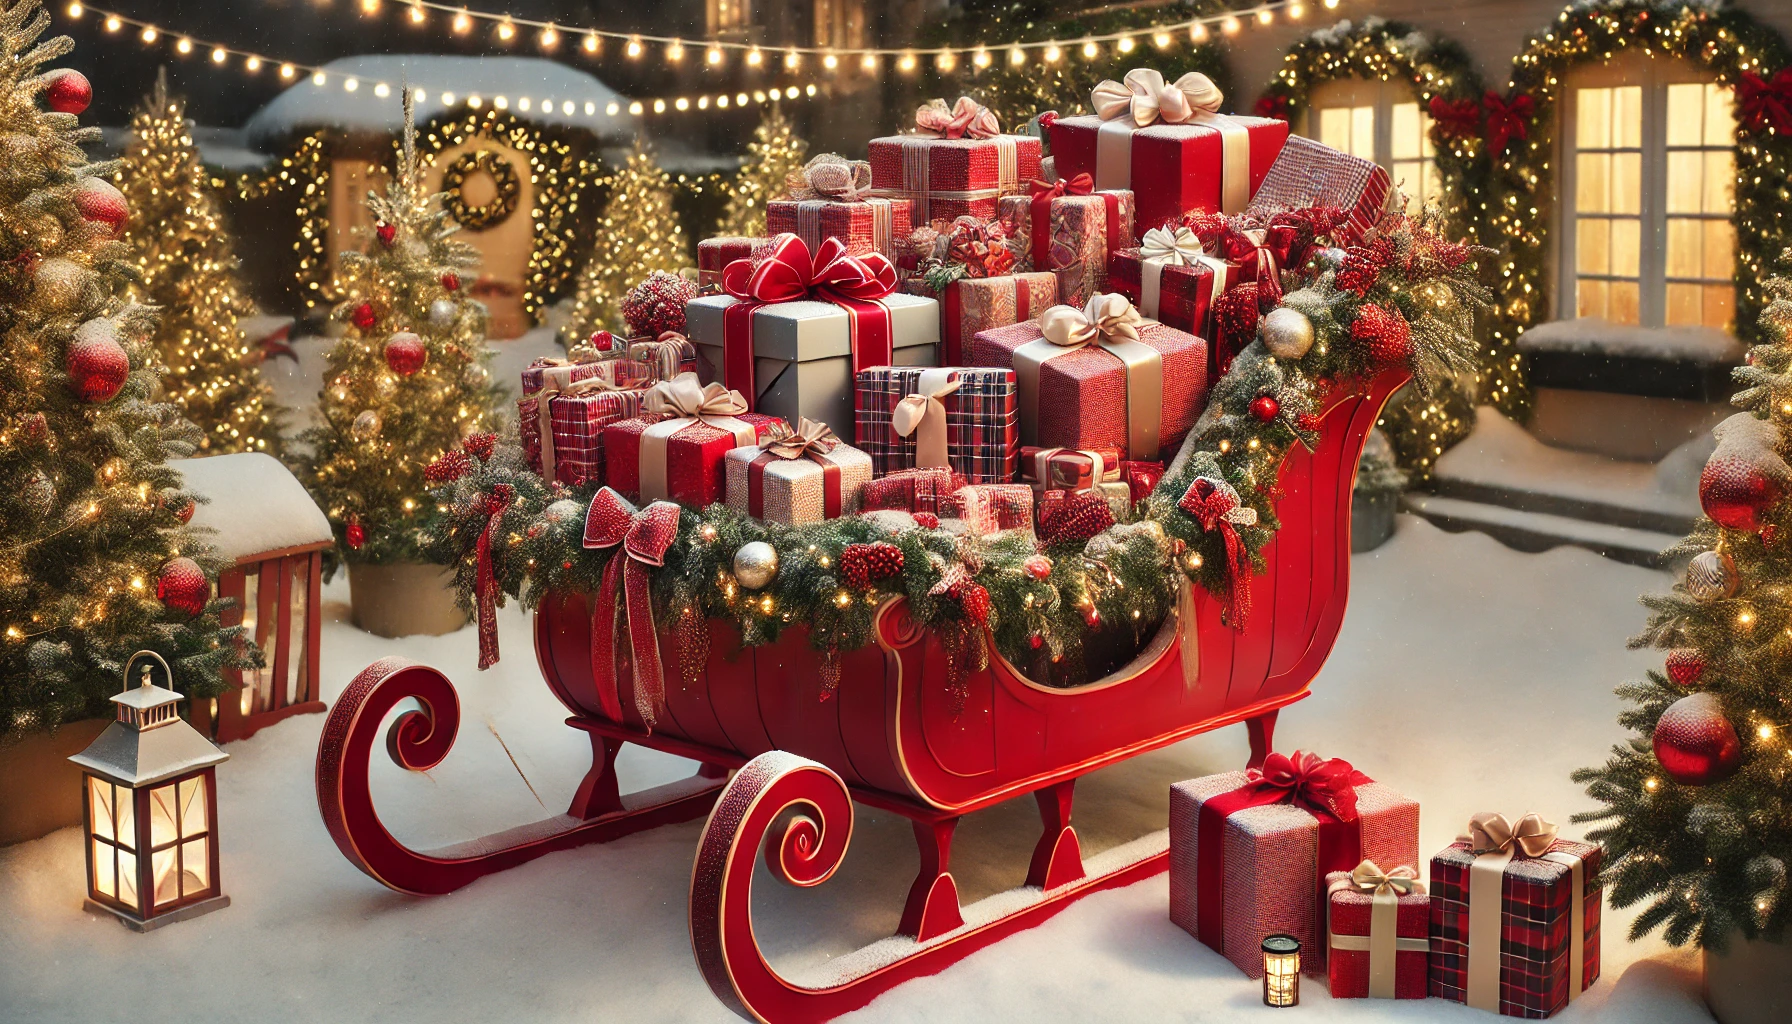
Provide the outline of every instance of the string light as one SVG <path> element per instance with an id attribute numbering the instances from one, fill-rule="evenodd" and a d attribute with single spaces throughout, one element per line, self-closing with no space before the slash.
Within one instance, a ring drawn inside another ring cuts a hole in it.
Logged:
<path id="1" fill-rule="evenodd" d="M 452 22 L 452 32 L 463 35 L 469 32 L 472 26 L 472 21 L 467 11 L 464 9 L 457 13 Z"/>
<path id="2" fill-rule="evenodd" d="M 601 45 L 599 36 L 594 33 L 587 33 L 582 41 L 582 47 L 586 53 L 594 55 L 598 53 Z"/>
<path id="3" fill-rule="evenodd" d="M 724 60 L 724 51 L 719 47 L 711 44 L 706 52 L 706 62 L 712 66 L 718 66 L 722 64 Z"/>
<path id="4" fill-rule="evenodd" d="M 409 6 L 408 17 L 411 22 L 416 25 L 423 25 L 427 19 L 427 15 L 425 9 L 419 4 L 413 3 Z"/>
<path id="5" fill-rule="evenodd" d="M 680 41 L 675 40 L 666 46 L 665 53 L 666 59 L 672 63 L 677 63 L 682 61 L 684 54 L 684 47 Z"/>
<path id="6" fill-rule="evenodd" d="M 542 29 L 538 37 L 538 44 L 544 50 L 553 50 L 559 45 L 560 35 L 554 26 L 551 24 Z"/>
<path id="7" fill-rule="evenodd" d="M 514 24 L 508 18 L 498 23 L 495 33 L 500 42 L 508 43 L 514 37 L 516 29 Z"/>
<path id="8" fill-rule="evenodd" d="M 629 40 L 626 46 L 625 51 L 627 56 L 632 59 L 640 57 L 643 51 L 642 42 L 637 36 Z"/>

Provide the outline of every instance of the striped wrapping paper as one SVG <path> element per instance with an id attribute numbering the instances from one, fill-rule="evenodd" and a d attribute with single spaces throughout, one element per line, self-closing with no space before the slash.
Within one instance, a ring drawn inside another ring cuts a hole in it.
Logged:
<path id="1" fill-rule="evenodd" d="M 896 241 L 908 238 L 912 230 L 911 201 L 905 198 L 876 198 L 854 202 L 823 199 L 773 200 L 767 203 L 768 233 L 774 236 L 785 232 L 797 234 L 814 253 L 828 237 L 838 238 L 847 246 L 847 254 L 857 256 L 879 251 L 894 261 L 897 257 Z"/>
<path id="2" fill-rule="evenodd" d="M 1332 232 L 1338 245 L 1360 244 L 1366 232 L 1378 222 L 1393 192 L 1389 172 L 1372 161 L 1339 152 L 1314 141 L 1291 134 L 1252 199 L 1245 215 L 1255 223 L 1266 224 L 1275 213 L 1317 206 L 1330 207 L 1344 211 L 1347 219 Z"/>
<path id="3" fill-rule="evenodd" d="M 949 465 L 969 483 L 1006 483 L 1014 481 L 1019 469 L 1018 390 L 1012 369 L 952 367 L 961 383 L 958 391 L 943 400 L 947 416 L 947 445 Z M 917 436 L 898 437 L 891 423 L 895 407 L 905 396 L 916 393 L 925 367 L 871 367 L 856 374 L 855 446 L 870 455 L 877 476 L 915 467 Z"/>

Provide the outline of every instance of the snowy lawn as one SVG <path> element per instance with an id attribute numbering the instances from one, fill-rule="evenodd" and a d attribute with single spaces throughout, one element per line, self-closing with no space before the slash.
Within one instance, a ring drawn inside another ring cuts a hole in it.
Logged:
<path id="1" fill-rule="evenodd" d="M 690 955 L 685 904 L 699 821 L 548 856 L 445 897 L 420 899 L 390 893 L 350 866 L 327 837 L 315 807 L 311 768 L 323 716 L 306 716 L 234 745 L 219 772 L 223 886 L 235 901 L 228 909 L 143 936 L 81 910 L 83 856 L 74 828 L 0 852 L 0 1019 L 11 1021 L 725 1021 L 733 1018 L 707 991 Z M 1637 594 L 1666 587 L 1668 577 L 1566 548 L 1535 556 L 1515 553 L 1478 534 L 1450 535 L 1403 516 L 1399 535 L 1381 551 L 1354 559 L 1353 600 L 1335 651 L 1308 700 L 1282 713 L 1277 746 L 1343 756 L 1422 802 L 1421 853 L 1447 845 L 1474 810 L 1541 811 L 1560 824 L 1590 802 L 1566 777 L 1622 738 L 1612 686 L 1656 661 L 1650 652 L 1626 652 L 1623 641 L 1644 621 Z M 882 996 L 854 1020 L 1229 1020 L 1260 1012 L 1259 987 L 1167 920 L 1167 881 L 1163 876 L 1087 898 L 1040 926 Z M 472 630 L 437 639 L 383 641 L 349 627 L 342 579 L 326 590 L 323 666 L 326 700 L 375 657 L 398 653 L 442 667 L 459 685 L 464 713 L 460 739 L 443 766 L 422 776 L 376 761 L 375 795 L 396 834 L 420 848 L 471 837 L 560 812 L 588 764 L 588 745 L 537 677 L 525 618 L 513 606 L 501 613 L 504 662 L 478 674 Z M 779 967 L 797 972 L 890 932 L 916 865 L 907 822 L 860 807 L 851 847 L 836 879 L 810 892 L 775 887 L 761 869 L 756 929 Z M 1076 816 L 1086 855 L 1164 826 L 1169 782 L 1243 765 L 1248 745 L 1237 726 L 1096 773 L 1078 788 Z M 1631 915 L 1606 910 L 1601 983 L 1559 1018 L 1565 1021 L 1668 1022 L 1711 1020 L 1698 997 L 1696 956 L 1624 940 Z M 952 865 L 967 903 L 1021 882 L 1039 822 L 1031 799 L 972 815 L 959 830 Z M 1304 1017 L 1349 1020 L 1489 1020 L 1446 1001 L 1330 1001 L 1321 982 L 1303 984 Z M 621 762 L 625 789 L 686 776 L 690 763 L 631 747 Z M 501 735 L 545 807 L 513 769 L 494 735 Z"/>

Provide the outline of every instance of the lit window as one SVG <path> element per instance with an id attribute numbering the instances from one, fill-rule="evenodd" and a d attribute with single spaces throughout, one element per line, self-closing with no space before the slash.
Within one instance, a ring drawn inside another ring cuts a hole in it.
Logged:
<path id="1" fill-rule="evenodd" d="M 1323 84 L 1315 89 L 1306 134 L 1331 148 L 1378 163 L 1389 171 L 1395 186 L 1406 198 L 1408 212 L 1417 212 L 1426 201 L 1438 197 L 1441 192 L 1430 133 L 1431 119 L 1409 90 L 1394 83 L 1350 79 Z"/>

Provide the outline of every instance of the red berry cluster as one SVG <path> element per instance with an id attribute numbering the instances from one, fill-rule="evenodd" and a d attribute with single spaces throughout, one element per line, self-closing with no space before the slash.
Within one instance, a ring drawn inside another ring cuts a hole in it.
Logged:
<path id="1" fill-rule="evenodd" d="M 904 565 L 903 551 L 894 544 L 885 542 L 849 544 L 843 551 L 840 557 L 841 570 L 849 585 L 862 589 L 875 582 L 897 576 L 902 572 Z"/>
<path id="2" fill-rule="evenodd" d="M 632 289 L 621 305 L 622 315 L 633 337 L 657 338 L 667 330 L 683 334 L 686 327 L 685 306 L 698 295 L 695 283 L 668 272 L 656 271 Z"/>
<path id="3" fill-rule="evenodd" d="M 464 439 L 463 444 L 465 451 L 477 457 L 482 461 L 486 461 L 491 458 L 497 441 L 497 435 L 493 433 L 480 433 L 471 435 Z"/>
<path id="4" fill-rule="evenodd" d="M 1410 326 L 1400 314 L 1372 304 L 1361 306 L 1351 326 L 1352 342 L 1366 346 L 1367 353 L 1376 364 L 1386 365 L 1404 363 L 1412 354 Z"/>
<path id="5" fill-rule="evenodd" d="M 988 625 L 991 608 L 991 598 L 986 588 L 974 582 L 965 581 L 954 585 L 948 592 L 948 596 L 959 603 L 968 617 L 980 626 Z"/>
<path id="6" fill-rule="evenodd" d="M 463 449 L 452 449 L 445 452 L 425 468 L 424 475 L 426 482 L 432 485 L 439 485 L 457 480 L 466 474 L 472 467 L 471 457 Z"/>

